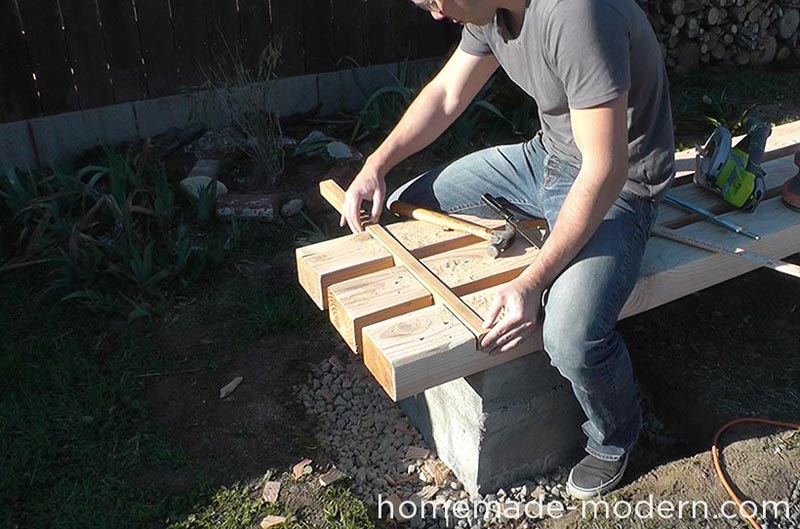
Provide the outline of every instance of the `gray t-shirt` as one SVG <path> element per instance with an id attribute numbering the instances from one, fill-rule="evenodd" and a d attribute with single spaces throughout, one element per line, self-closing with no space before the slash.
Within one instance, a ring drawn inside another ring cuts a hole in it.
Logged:
<path id="1" fill-rule="evenodd" d="M 644 13 L 634 0 L 529 0 L 519 36 L 512 39 L 508 32 L 503 11 L 499 11 L 493 22 L 483 26 L 465 24 L 459 48 L 473 55 L 494 55 L 509 77 L 536 101 L 542 128 L 544 146 L 548 151 L 579 168 L 581 163 L 581 154 L 575 143 L 570 122 L 570 108 L 587 108 L 611 101 L 628 90 L 628 126 L 629 176 L 625 188 L 641 196 L 661 198 L 674 177 L 674 149 L 673 128 L 666 71 L 657 39 Z"/>

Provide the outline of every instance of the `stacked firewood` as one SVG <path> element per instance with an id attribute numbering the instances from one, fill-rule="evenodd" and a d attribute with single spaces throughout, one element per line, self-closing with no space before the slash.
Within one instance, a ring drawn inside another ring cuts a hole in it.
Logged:
<path id="1" fill-rule="evenodd" d="M 721 63 L 738 65 L 765 64 L 800 56 L 798 45 L 800 38 L 800 0 L 787 1 L 757 0 L 640 0 L 658 36 L 667 65 L 678 72 L 693 71 L 705 63 Z"/>

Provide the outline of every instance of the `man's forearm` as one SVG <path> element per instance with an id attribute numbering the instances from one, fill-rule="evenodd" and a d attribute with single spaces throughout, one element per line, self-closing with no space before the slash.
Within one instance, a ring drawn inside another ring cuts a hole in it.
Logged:
<path id="1" fill-rule="evenodd" d="M 455 120 L 463 110 L 465 104 L 448 101 L 448 96 L 444 87 L 438 84 L 428 84 L 417 96 L 396 126 L 373 154 L 369 156 L 367 163 L 372 164 L 381 176 L 385 175 L 389 170 L 403 160 L 428 146 L 440 136 Z"/>
<path id="2" fill-rule="evenodd" d="M 591 175 L 580 173 L 563 203 L 552 231 L 535 262 L 526 269 L 521 276 L 524 281 L 539 290 L 549 288 L 558 275 L 577 255 L 593 235 L 625 185 L 625 177 L 619 174 Z"/>

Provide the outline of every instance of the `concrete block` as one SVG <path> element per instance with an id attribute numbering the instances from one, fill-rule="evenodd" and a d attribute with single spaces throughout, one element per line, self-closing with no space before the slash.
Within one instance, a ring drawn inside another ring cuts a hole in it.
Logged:
<path id="1" fill-rule="evenodd" d="M 374 91 L 383 86 L 395 85 L 397 81 L 398 64 L 391 64 L 345 70 L 336 72 L 340 79 L 341 109 L 346 112 L 353 112 L 361 110 L 366 100 Z"/>
<path id="2" fill-rule="evenodd" d="M 339 72 L 334 72 L 336 71 L 317 74 L 317 82 L 318 102 L 322 104 L 319 114 L 322 116 L 328 116 L 340 111 L 343 109 L 341 79 Z"/>
<path id="3" fill-rule="evenodd" d="M 32 134 L 40 163 L 44 164 L 65 162 L 75 157 L 82 152 L 102 144 L 113 144 L 136 139 L 138 135 L 132 106 L 128 103 L 106 107 L 39 118 L 30 120 Z"/>
<path id="4" fill-rule="evenodd" d="M 319 99 L 319 95 L 317 89 L 317 75 L 305 75 L 301 76 L 285 78 L 274 81 L 274 96 L 273 100 L 276 107 L 275 110 L 281 116 L 288 116 L 309 111 L 317 105 Z"/>
<path id="5" fill-rule="evenodd" d="M 0 124 L 0 170 L 4 174 L 5 171 L 15 167 L 24 170 L 38 166 L 38 161 L 36 157 L 36 152 L 33 143 L 28 121 L 17 121 L 8 123 Z"/>
<path id="6" fill-rule="evenodd" d="M 139 135 L 143 138 L 153 137 L 161 134 L 174 127 L 183 128 L 199 115 L 202 109 L 198 108 L 198 102 L 188 95 L 171 96 L 134 102 L 133 107 L 136 117 Z"/>
<path id="7" fill-rule="evenodd" d="M 435 387 L 413 397 L 400 401 L 400 405 L 428 442 L 462 482 L 471 495 L 484 494 L 518 481 L 553 470 L 559 466 L 574 464 L 581 456 L 585 439 L 580 427 L 585 418 L 568 383 L 549 362 L 549 357 L 542 351 L 512 361 L 476 374 Z"/>

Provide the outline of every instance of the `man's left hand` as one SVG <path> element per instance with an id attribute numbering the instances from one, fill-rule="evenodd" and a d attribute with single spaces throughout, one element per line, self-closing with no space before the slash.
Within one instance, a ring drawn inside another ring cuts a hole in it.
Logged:
<path id="1" fill-rule="evenodd" d="M 491 329 L 480 343 L 482 349 L 490 354 L 497 352 L 505 352 L 515 347 L 530 336 L 539 317 L 541 309 L 542 290 L 529 284 L 520 277 L 507 283 L 494 297 L 486 317 L 483 323 L 484 328 Z M 503 318 L 499 316 L 504 312 Z"/>

